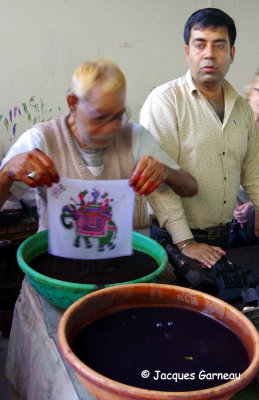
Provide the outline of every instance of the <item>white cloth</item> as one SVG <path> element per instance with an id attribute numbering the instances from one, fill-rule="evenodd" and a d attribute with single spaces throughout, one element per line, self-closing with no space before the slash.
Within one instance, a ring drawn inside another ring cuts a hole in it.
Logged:
<path id="1" fill-rule="evenodd" d="M 54 255 L 62 257 L 78 259 L 100 259 L 132 255 L 132 233 L 135 193 L 127 180 L 100 180 L 98 181 L 61 178 L 58 184 L 53 185 L 47 189 L 47 193 L 49 248 L 49 252 Z"/>

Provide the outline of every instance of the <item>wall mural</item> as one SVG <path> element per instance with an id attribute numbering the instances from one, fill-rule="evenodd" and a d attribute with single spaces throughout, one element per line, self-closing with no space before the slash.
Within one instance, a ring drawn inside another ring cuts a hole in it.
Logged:
<path id="1" fill-rule="evenodd" d="M 47 108 L 41 97 L 38 101 L 35 100 L 35 96 L 32 96 L 27 103 L 25 102 L 19 107 L 15 106 L 9 110 L 9 116 L 0 115 L 0 121 L 3 121 L 5 127 L 8 132 L 11 131 L 14 136 L 15 136 L 17 128 L 18 118 L 22 116 L 22 111 L 26 116 L 31 125 L 34 125 L 39 122 L 44 122 L 53 118 L 50 115 L 54 109 L 50 108 Z M 58 111 L 60 112 L 61 108 L 57 107 Z"/>
<path id="2" fill-rule="evenodd" d="M 2 130 L 2 126 L 4 126 L 6 133 L 10 136 L 9 140 L 10 141 L 6 140 L 6 146 L 2 143 L 1 147 L 2 155 L 3 156 L 8 146 L 22 133 L 19 129 L 19 123 L 25 120 L 28 125 L 25 129 L 28 129 L 37 123 L 49 121 L 53 118 L 57 117 L 57 113 L 61 113 L 61 107 L 49 108 L 43 100 L 42 98 L 37 99 L 36 96 L 32 96 L 27 102 L 23 102 L 20 106 L 16 105 L 10 109 L 7 115 L 0 114 L 0 130 Z M 1 153 L 0 158 L 1 160 Z"/>

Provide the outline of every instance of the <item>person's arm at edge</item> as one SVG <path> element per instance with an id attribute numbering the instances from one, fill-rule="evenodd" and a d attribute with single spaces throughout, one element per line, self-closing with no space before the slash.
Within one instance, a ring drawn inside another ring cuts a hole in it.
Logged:
<path id="1" fill-rule="evenodd" d="M 11 159 L 16 155 L 24 151 L 30 150 L 38 145 L 38 140 L 37 135 L 35 136 L 36 129 L 32 128 L 20 135 L 13 145 L 11 146 L 6 154 L 2 160 L 0 166 L 0 209 L 4 204 L 5 202 L 11 194 L 10 190 L 14 182 L 10 176 L 10 172 L 8 170 L 8 165 L 6 168 L 6 165 L 10 159 Z"/>
<path id="2" fill-rule="evenodd" d="M 19 136 L 15 142 L 10 148 L 4 158 L 2 159 L 0 169 L 0 209 L 8 198 L 10 194 L 12 194 L 19 199 L 22 194 L 24 194 L 28 187 L 36 187 L 36 185 L 29 179 L 25 177 L 25 181 L 23 179 L 17 178 L 15 172 L 13 168 L 13 162 L 16 157 L 20 157 L 24 153 L 41 149 L 44 153 L 45 149 L 44 144 L 40 132 L 34 127 L 29 129 Z M 32 171 L 35 168 L 31 168 L 27 173 Z M 15 186 L 15 190 L 13 193 L 13 183 Z M 22 179 L 25 183 L 21 184 L 20 180 L 21 182 Z"/>
<path id="3" fill-rule="evenodd" d="M 250 133 L 248 141 L 248 145 L 246 155 L 242 164 L 241 177 L 241 184 L 244 188 L 247 195 L 252 202 L 255 208 L 255 235 L 259 238 L 259 131 L 255 126 L 253 117 L 253 113 L 251 110 L 250 115 Z"/>
<path id="4" fill-rule="evenodd" d="M 2 207 L 4 203 L 7 199 L 9 197 L 10 193 L 9 191 L 11 187 L 13 182 L 8 175 L 8 174 L 5 168 L 4 167 L 0 169 L 0 208 Z"/>
<path id="5" fill-rule="evenodd" d="M 259 236 L 259 212 L 257 209 L 255 212 L 255 234 L 258 238 Z"/>

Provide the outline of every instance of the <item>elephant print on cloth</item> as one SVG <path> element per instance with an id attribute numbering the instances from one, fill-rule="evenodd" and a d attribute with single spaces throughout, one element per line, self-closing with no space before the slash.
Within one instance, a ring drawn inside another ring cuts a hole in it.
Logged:
<path id="1" fill-rule="evenodd" d="M 133 219 L 134 213 L 135 193 L 128 180 L 84 180 L 68 178 L 60 178 L 60 181 L 47 189 L 48 247 L 48 252 L 56 256 L 74 259 L 101 259 L 118 257 L 131 255 L 133 252 L 132 239 Z"/>
<path id="2" fill-rule="evenodd" d="M 101 194 L 95 187 L 91 193 L 92 201 L 84 201 L 85 197 L 89 192 L 86 190 L 79 193 L 79 204 L 73 198 L 74 203 L 72 204 L 65 205 L 62 210 L 61 219 L 62 223 L 66 229 L 75 229 L 75 239 L 73 244 L 76 248 L 80 246 L 80 239 L 85 242 L 85 247 L 90 249 L 93 245 L 91 238 L 98 238 L 98 251 L 104 251 L 105 247 L 111 250 L 115 248 L 115 242 L 117 230 L 116 224 L 112 220 L 112 207 L 110 203 L 114 200 L 108 198 L 108 193 Z"/>

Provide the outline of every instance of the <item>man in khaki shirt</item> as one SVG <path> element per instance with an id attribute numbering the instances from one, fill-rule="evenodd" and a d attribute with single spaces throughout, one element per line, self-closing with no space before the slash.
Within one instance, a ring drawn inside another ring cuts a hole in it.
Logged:
<path id="1" fill-rule="evenodd" d="M 174 158 L 183 169 L 192 173 L 198 182 L 199 192 L 194 198 L 182 199 L 174 193 L 174 201 L 164 198 L 161 202 L 161 210 L 156 216 L 161 227 L 166 229 L 173 241 L 184 254 L 203 263 L 204 266 L 210 267 L 224 254 L 227 247 L 229 222 L 233 219 L 233 212 L 240 182 L 245 189 L 246 193 L 255 206 L 256 210 L 259 210 L 259 141 L 254 124 L 253 113 L 250 107 L 224 78 L 234 58 L 235 52 L 234 44 L 236 35 L 235 25 L 232 19 L 222 11 L 214 8 L 207 8 L 194 12 L 186 23 L 184 32 L 185 44 L 185 53 L 189 69 L 185 76 L 162 85 L 153 90 L 142 107 L 139 122 L 146 127 L 160 143 L 167 153 Z M 259 237 L 259 211 L 256 212 L 255 234 Z"/>

